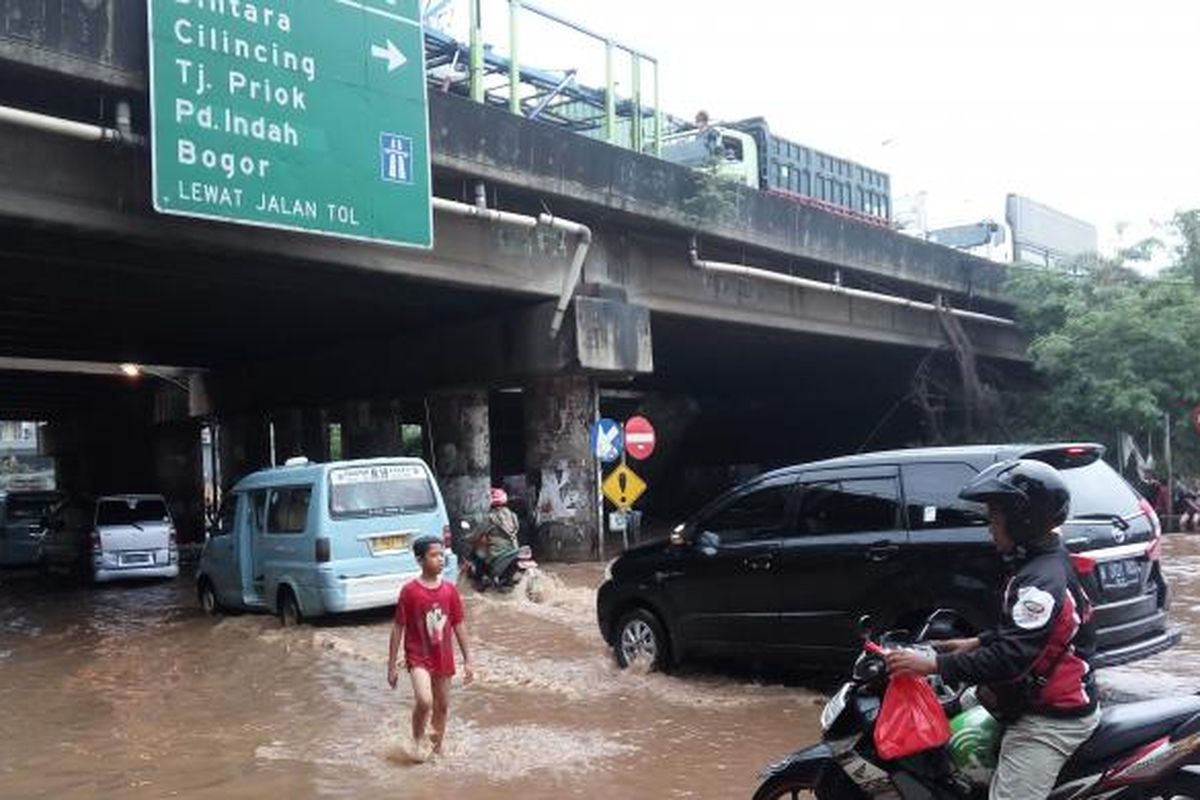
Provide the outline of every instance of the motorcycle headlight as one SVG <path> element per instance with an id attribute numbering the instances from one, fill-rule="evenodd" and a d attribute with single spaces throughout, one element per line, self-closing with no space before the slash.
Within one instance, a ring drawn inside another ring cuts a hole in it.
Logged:
<path id="1" fill-rule="evenodd" d="M 613 579 L 613 566 L 618 559 L 614 558 L 607 563 L 604 570 L 604 580 L 608 581 Z"/>

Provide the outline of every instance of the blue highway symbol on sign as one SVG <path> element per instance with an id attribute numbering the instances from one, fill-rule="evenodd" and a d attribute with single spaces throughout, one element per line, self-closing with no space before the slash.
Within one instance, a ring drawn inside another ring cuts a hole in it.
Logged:
<path id="1" fill-rule="evenodd" d="M 593 455 L 603 463 L 610 463 L 619 459 L 624 446 L 623 436 L 621 426 L 612 419 L 602 418 L 596 422 L 591 431 L 591 446 Z"/>
<path id="2" fill-rule="evenodd" d="M 412 138 L 392 133 L 383 133 L 381 137 L 381 176 L 383 180 L 396 183 L 409 184 L 413 183 L 412 172 L 413 148 Z"/>

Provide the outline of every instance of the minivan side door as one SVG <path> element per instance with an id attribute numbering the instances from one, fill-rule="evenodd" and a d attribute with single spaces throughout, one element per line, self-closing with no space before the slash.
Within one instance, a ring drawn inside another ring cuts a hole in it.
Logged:
<path id="1" fill-rule="evenodd" d="M 774 561 L 791 502 L 791 478 L 779 478 L 750 485 L 692 523 L 688 543 L 663 579 L 664 592 L 674 613 L 676 632 L 687 650 L 718 652 L 742 649 L 751 643 L 760 647 L 772 641 L 775 631 L 777 585 L 774 576 Z"/>
<path id="2" fill-rule="evenodd" d="M 863 613 L 875 615 L 902 599 L 895 595 L 902 582 L 907 534 L 903 527 L 898 470 L 893 465 L 807 472 L 799 481 L 795 521 L 783 537 L 777 561 L 781 587 L 779 637 L 780 647 L 818 664 L 838 661 L 860 648 L 858 620 Z"/>
<path id="3" fill-rule="evenodd" d="M 286 576 L 291 576 L 297 583 L 297 588 L 308 583 L 308 575 L 300 579 L 299 574 L 315 568 L 314 550 L 310 537 L 305 535 L 309 527 L 309 516 L 313 487 L 305 485 L 274 488 L 267 491 L 265 534 L 261 537 L 261 563 L 264 579 L 265 599 L 272 608 L 279 581 Z M 305 599 L 298 596 L 303 608 Z"/>

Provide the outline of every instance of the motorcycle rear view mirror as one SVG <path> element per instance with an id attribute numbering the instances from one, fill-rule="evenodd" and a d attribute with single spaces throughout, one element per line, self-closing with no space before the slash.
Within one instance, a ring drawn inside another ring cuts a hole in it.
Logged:
<path id="1" fill-rule="evenodd" d="M 873 632 L 873 621 L 871 615 L 862 615 L 858 620 L 857 627 L 860 637 L 865 640 L 871 639 Z"/>
<path id="2" fill-rule="evenodd" d="M 956 634 L 961 618 L 959 614 L 952 609 L 944 608 L 938 608 L 929 615 L 925 623 L 918 633 L 916 640 L 921 641 L 951 638 Z"/>

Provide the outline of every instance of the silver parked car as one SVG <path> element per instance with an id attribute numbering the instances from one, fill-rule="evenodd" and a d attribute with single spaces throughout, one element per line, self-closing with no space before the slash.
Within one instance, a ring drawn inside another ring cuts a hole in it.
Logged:
<path id="1" fill-rule="evenodd" d="M 165 500 L 160 494 L 120 494 L 91 499 L 70 499 L 56 506 L 51 513 L 42 542 L 42 564 L 50 571 L 66 570 L 84 579 L 100 582 L 128 578 L 174 578 L 180 573 L 175 528 Z"/>

